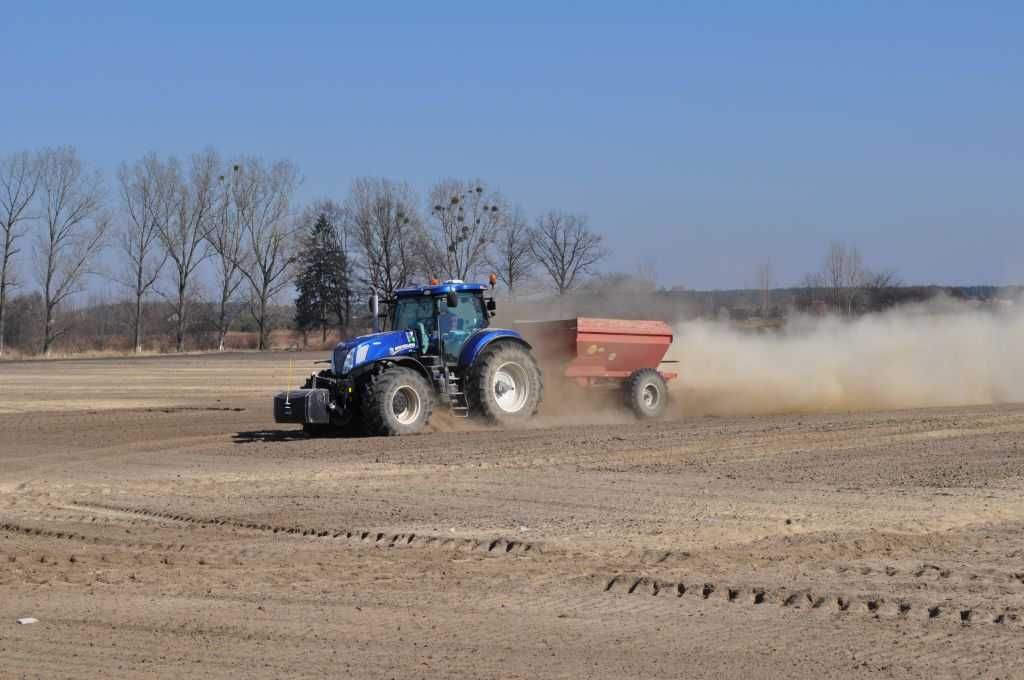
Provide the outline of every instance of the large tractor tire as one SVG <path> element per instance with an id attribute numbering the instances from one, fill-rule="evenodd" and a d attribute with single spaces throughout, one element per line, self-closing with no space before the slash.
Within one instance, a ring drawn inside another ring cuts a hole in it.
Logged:
<path id="1" fill-rule="evenodd" d="M 543 384 L 540 371 L 533 357 L 526 348 L 516 344 L 502 343 L 487 350 L 478 358 L 471 374 L 467 392 L 473 406 L 485 419 L 498 424 L 513 424 L 525 421 L 536 413 L 542 398 Z"/>
<path id="2" fill-rule="evenodd" d="M 365 384 L 362 408 L 363 422 L 368 433 L 386 436 L 407 435 L 421 432 L 428 424 L 434 403 L 434 394 L 426 380 L 415 370 L 399 366 L 392 366 L 371 377 Z"/>
<path id="3" fill-rule="evenodd" d="M 649 368 L 635 370 L 627 380 L 624 386 L 624 399 L 627 406 L 632 409 L 638 418 L 657 418 L 664 412 L 668 396 L 667 385 L 664 379 L 657 370 Z"/>

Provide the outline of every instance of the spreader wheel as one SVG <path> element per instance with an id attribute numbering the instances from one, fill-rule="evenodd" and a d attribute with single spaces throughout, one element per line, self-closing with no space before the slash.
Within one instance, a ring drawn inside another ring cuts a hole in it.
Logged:
<path id="1" fill-rule="evenodd" d="M 644 368 L 633 372 L 627 380 L 624 386 L 624 396 L 626 405 L 640 418 L 654 418 L 659 416 L 664 412 L 667 400 L 667 385 L 664 379 L 656 369 Z"/>

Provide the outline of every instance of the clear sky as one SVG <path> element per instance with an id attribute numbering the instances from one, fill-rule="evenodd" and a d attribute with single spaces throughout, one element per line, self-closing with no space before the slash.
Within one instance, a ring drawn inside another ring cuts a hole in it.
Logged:
<path id="1" fill-rule="evenodd" d="M 614 253 L 605 268 L 632 272 L 645 260 L 655 263 L 661 284 L 701 288 L 750 286 L 758 260 L 770 257 L 780 285 L 792 284 L 818 264 L 830 239 L 857 244 L 870 266 L 896 268 L 907 282 L 952 284 L 1024 282 L 1024 3 L 1020 2 L 399 2 L 37 2 L 5 0 L 0 15 L 0 151 L 68 143 L 103 168 L 112 184 L 117 164 L 151 151 L 183 155 L 211 144 L 226 154 L 243 152 L 296 160 L 304 174 L 300 198 L 343 197 L 353 176 L 369 175 L 408 180 L 421 194 L 441 176 L 482 177 L 533 214 L 551 208 L 586 212 Z"/>

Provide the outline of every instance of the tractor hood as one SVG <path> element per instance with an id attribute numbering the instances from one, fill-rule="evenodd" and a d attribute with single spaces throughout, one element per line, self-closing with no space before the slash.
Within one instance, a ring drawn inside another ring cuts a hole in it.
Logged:
<path id="1" fill-rule="evenodd" d="M 335 347 L 332 356 L 332 372 L 337 375 L 346 375 L 354 369 L 364 364 L 392 356 L 415 354 L 417 349 L 415 334 L 412 330 L 396 330 L 359 336 L 340 343 Z"/>

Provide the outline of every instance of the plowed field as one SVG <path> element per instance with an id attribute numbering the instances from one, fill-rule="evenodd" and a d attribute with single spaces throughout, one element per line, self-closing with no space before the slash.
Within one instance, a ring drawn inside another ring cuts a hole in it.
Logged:
<path id="1" fill-rule="evenodd" d="M 1022 677 L 1024 665 L 1024 406 L 1013 405 L 845 414 L 684 418 L 639 424 L 615 412 L 559 407 L 527 430 L 501 431 L 439 417 L 430 435 L 387 439 L 315 439 L 272 422 L 269 396 L 291 379 L 284 354 L 0 364 L 0 677 L 128 677 L 132 676 L 436 678 L 917 677 Z M 292 385 L 316 357 L 299 355 Z M 40 619 L 33 625 L 16 625 L 23 615 Z"/>

